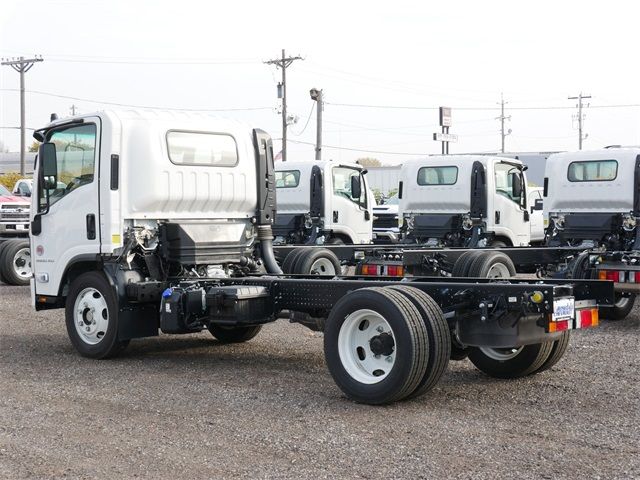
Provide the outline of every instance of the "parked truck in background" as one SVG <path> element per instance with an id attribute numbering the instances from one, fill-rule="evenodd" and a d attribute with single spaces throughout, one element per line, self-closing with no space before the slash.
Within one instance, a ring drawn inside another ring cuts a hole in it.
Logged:
<path id="1" fill-rule="evenodd" d="M 401 170 L 399 190 L 399 220 L 404 243 L 418 244 L 430 247 L 484 247 L 526 246 L 544 241 L 544 230 L 542 218 L 542 202 L 532 202 L 527 191 L 526 167 L 518 160 L 477 155 L 446 155 L 404 162 Z"/>
<path id="2" fill-rule="evenodd" d="M 196 115 L 107 111 L 57 120 L 33 134 L 40 142 L 31 211 L 31 248 L 35 257 L 30 299 L 37 310 L 64 308 L 67 331 L 74 348 L 84 357 L 105 358 L 117 355 L 132 339 L 164 333 L 178 334 L 208 331 L 221 342 L 244 342 L 258 335 L 263 324 L 276 320 L 283 311 L 300 312 L 317 319 L 315 327 L 324 332 L 324 350 L 328 369 L 346 396 L 363 403 L 378 404 L 419 396 L 433 388 L 444 372 L 454 344 L 466 348 L 471 362 L 488 375 L 510 379 L 547 370 L 565 354 L 571 329 L 597 326 L 597 304 L 612 303 L 612 282 L 502 279 L 499 283 L 484 279 L 467 280 L 430 278 L 384 279 L 284 276 L 276 263 L 272 245 L 276 187 L 271 139 L 265 132 L 238 123 Z M 322 247 L 306 247 L 297 254 L 297 261 L 310 262 Z M 353 170 L 339 186 L 357 185 L 361 172 Z M 67 187 L 57 188 L 59 180 Z"/>
<path id="3" fill-rule="evenodd" d="M 632 310 L 640 284 L 640 148 L 628 148 L 614 147 L 588 151 L 566 152 L 550 155 L 546 164 L 544 193 L 545 197 L 545 214 L 548 218 L 547 243 L 549 247 L 572 246 L 586 250 L 569 274 L 575 278 L 600 278 L 615 281 L 617 294 L 615 307 L 603 310 L 603 314 L 609 319 L 620 319 L 626 317 Z"/>
<path id="4" fill-rule="evenodd" d="M 380 204 L 373 207 L 373 237 L 375 243 L 389 243 L 393 244 L 398 242 L 400 234 L 400 229 L 398 223 L 398 211 L 399 199 L 397 193 L 388 198 L 384 198 Z"/>
<path id="5" fill-rule="evenodd" d="M 31 258 L 28 244 L 29 224 L 29 214 L 30 206 L 29 199 L 14 195 L 5 187 L 0 184 L 0 281 L 16 285 L 28 285 L 31 274 Z"/>
<path id="6" fill-rule="evenodd" d="M 275 168 L 276 190 L 278 205 L 278 214 L 273 228 L 276 244 L 363 244 L 372 242 L 372 210 L 375 200 L 366 180 L 366 169 L 357 164 L 328 161 L 278 162 Z"/>

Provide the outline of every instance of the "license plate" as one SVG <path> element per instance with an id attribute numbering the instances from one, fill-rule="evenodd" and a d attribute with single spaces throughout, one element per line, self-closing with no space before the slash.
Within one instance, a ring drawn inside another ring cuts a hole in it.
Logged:
<path id="1" fill-rule="evenodd" d="M 554 310 L 552 318 L 552 321 L 559 321 L 573 319 L 575 315 L 575 299 L 572 297 L 568 297 L 564 298 L 554 299 Z"/>
<path id="2" fill-rule="evenodd" d="M 20 224 L 21 225 L 16 225 L 16 229 L 19 230 L 25 230 L 28 228 L 24 225 Z"/>

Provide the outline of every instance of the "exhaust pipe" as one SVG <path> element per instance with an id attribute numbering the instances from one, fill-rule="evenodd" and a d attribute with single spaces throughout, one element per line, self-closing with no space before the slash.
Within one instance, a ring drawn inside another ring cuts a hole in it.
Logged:
<path id="1" fill-rule="evenodd" d="M 258 225 L 257 228 L 258 239 L 261 243 L 262 257 L 265 267 L 268 273 L 281 275 L 283 272 L 277 263 L 273 249 L 273 238 L 272 230 L 270 225 Z"/>

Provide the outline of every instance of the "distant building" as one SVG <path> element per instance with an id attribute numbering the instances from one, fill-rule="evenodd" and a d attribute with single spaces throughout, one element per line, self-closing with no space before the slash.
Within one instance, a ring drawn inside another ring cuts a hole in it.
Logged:
<path id="1" fill-rule="evenodd" d="M 20 172 L 20 152 L 10 152 L 6 153 L 0 152 L 0 174 L 11 172 Z M 25 157 L 25 172 L 32 175 L 36 153 L 32 152 L 26 152 Z"/>

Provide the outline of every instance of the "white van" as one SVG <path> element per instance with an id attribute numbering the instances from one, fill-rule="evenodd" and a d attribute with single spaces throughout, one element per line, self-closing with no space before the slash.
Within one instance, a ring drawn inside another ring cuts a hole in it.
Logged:
<path id="1" fill-rule="evenodd" d="M 534 202 L 527 188 L 526 167 L 519 160 L 479 155 L 446 155 L 406 162 L 401 169 L 399 216 L 404 242 L 446 247 L 525 246 L 544 240 L 544 231 L 542 217 L 542 201 Z"/>

